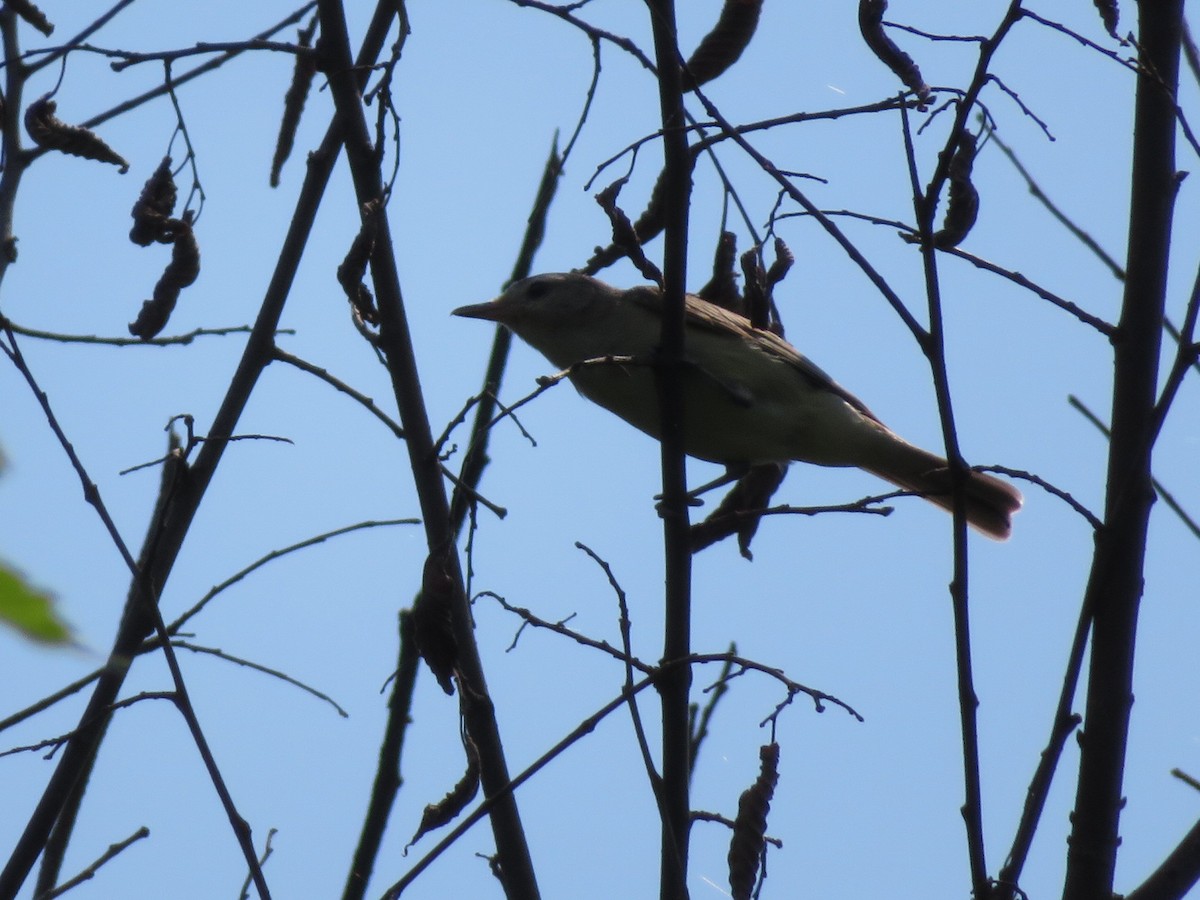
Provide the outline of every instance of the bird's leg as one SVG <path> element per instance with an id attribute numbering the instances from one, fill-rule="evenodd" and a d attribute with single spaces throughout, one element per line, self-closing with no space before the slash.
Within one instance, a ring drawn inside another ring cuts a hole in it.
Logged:
<path id="1" fill-rule="evenodd" d="M 739 463 L 726 464 L 726 470 L 722 475 L 704 484 L 689 490 L 685 497 L 686 505 L 693 507 L 698 507 L 703 505 L 702 495 L 732 482 L 737 481 L 747 474 L 750 468 L 749 464 Z M 656 501 L 656 508 L 661 514 L 663 495 L 659 494 L 654 497 Z"/>
<path id="2" fill-rule="evenodd" d="M 736 482 L 746 475 L 750 468 L 749 464 L 741 463 L 726 464 L 725 472 L 720 476 L 698 487 L 689 490 L 686 495 L 689 505 L 696 506 L 702 505 L 702 501 L 699 499 L 702 495 L 732 482 Z"/>

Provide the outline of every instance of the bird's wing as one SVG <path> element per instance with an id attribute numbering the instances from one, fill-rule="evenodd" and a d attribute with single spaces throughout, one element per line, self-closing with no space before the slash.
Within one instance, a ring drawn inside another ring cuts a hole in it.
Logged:
<path id="1" fill-rule="evenodd" d="M 745 317 L 689 293 L 686 297 L 685 314 L 691 323 L 711 331 L 753 342 L 765 352 L 770 353 L 793 367 L 814 386 L 834 393 L 864 415 L 881 424 L 881 420 L 859 399 L 835 381 L 823 370 L 785 340 L 772 332 L 754 327 Z M 629 299 L 658 316 L 662 313 L 662 293 L 655 287 L 642 287 L 629 290 L 626 295 Z"/>

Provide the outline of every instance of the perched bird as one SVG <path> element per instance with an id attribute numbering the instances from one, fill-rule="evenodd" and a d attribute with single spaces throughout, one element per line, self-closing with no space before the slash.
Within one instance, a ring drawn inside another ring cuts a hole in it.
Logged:
<path id="1" fill-rule="evenodd" d="M 954 506 L 947 460 L 909 443 L 888 428 L 863 404 L 781 337 L 752 325 L 746 318 L 690 294 L 686 298 L 684 366 L 681 373 L 684 402 L 684 446 L 689 455 L 735 468 L 758 463 L 804 461 L 821 466 L 857 466 L 949 510 Z M 454 309 L 455 315 L 500 322 L 562 369 L 570 369 L 570 378 L 581 394 L 653 437 L 661 437 L 658 391 L 651 362 L 660 338 L 662 298 L 659 288 L 648 286 L 622 290 L 580 273 L 543 274 L 516 282 L 493 301 Z M 993 476 L 968 471 L 964 487 L 967 521 L 992 539 L 1008 539 L 1012 516 L 1023 503 L 1019 491 Z M 608 357 L 633 357 L 633 361 L 604 361 Z"/>

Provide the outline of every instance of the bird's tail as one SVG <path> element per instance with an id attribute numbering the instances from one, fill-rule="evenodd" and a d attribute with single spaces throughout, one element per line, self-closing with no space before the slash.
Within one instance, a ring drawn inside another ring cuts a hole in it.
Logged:
<path id="1" fill-rule="evenodd" d="M 954 501 L 951 475 L 946 460 L 906 442 L 890 447 L 886 465 L 863 467 L 903 489 L 914 491 L 933 503 L 949 511 L 953 511 Z M 1011 516 L 1019 510 L 1023 502 L 1022 494 L 1007 482 L 983 473 L 968 471 L 964 487 L 965 513 L 969 524 L 987 536 L 1000 541 L 1007 540 L 1011 532 Z"/>

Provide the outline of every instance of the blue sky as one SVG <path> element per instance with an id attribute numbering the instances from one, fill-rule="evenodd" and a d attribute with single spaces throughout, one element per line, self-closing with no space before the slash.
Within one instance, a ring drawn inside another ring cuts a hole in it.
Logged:
<path id="1" fill-rule="evenodd" d="M 965 896 L 968 890 L 951 614 L 950 517 L 912 498 L 888 516 L 773 517 L 761 526 L 751 564 L 725 543 L 695 558 L 693 644 L 697 651 L 739 650 L 855 707 L 866 722 L 798 701 L 780 718 L 781 777 L 768 828 L 785 846 L 770 855 L 767 896 L 865 897 L 884 887 L 907 896 Z M 266 872 L 276 897 L 332 896 L 340 889 L 373 771 L 385 710 L 381 688 L 394 666 L 396 611 L 411 601 L 425 556 L 419 526 L 362 531 L 271 564 L 220 596 L 195 623 L 196 641 L 281 670 L 332 695 L 350 717 L 277 680 L 204 656 L 181 656 L 202 724 L 256 840 L 279 828 Z M 412 28 L 394 89 L 401 120 L 399 177 L 389 216 L 434 432 L 477 390 L 491 334 L 487 324 L 450 318 L 450 309 L 494 296 L 510 270 L 552 135 L 573 130 L 592 71 L 590 44 L 566 24 L 508 2 L 411 3 Z M 635 652 L 651 662 L 661 653 L 661 527 L 651 499 L 661 488 L 656 444 L 561 385 L 522 411 L 535 446 L 508 424 L 495 429 L 483 493 L 510 511 L 503 522 L 480 510 L 472 586 L 616 644 L 617 605 L 602 571 L 573 544 L 581 540 L 608 562 L 630 598 Z M 270 367 L 239 428 L 294 442 L 241 441 L 228 451 L 161 602 L 169 617 L 269 550 L 362 520 L 417 516 L 404 448 L 355 405 L 299 371 Z M 942 257 L 949 368 L 961 443 L 969 462 L 1030 470 L 1101 509 L 1105 440 L 1065 402 L 1073 393 L 1107 419 L 1110 353 L 1104 337 L 1007 281 Z M 1092 548 L 1085 521 L 1035 486 L 1021 485 L 1027 502 L 1006 545 L 971 537 L 971 590 L 988 861 L 993 875 L 1002 863 L 1050 724 Z M 128 243 L 129 208 L 170 141 L 175 112 L 161 100 L 99 129 L 133 170 L 46 155 L 27 174 L 15 217 L 21 257 L 5 278 L 0 308 L 20 325 L 77 334 L 122 335 L 165 264 L 168 251 Z M 179 92 L 207 201 L 197 227 L 204 271 L 182 297 L 167 333 L 252 322 L 291 213 L 305 158 L 328 123 L 330 96 L 314 92 L 279 190 L 266 180 L 289 60 L 267 53 L 246 56 Z M 0 441 L 11 464 L 0 482 L 0 555 L 55 592 L 81 646 L 53 652 L 0 632 L 3 716 L 93 669 L 105 658 L 128 576 L 27 389 L 11 367 L 0 367 Z M 111 729 L 64 872 L 73 872 L 144 823 L 153 832 L 74 895 L 143 897 L 232 895 L 243 863 L 181 720 L 167 704 L 149 700 L 121 713 Z M 181 347 L 108 349 L 25 340 L 20 345 L 129 544 L 139 545 L 157 485 L 156 472 L 117 473 L 163 454 L 166 420 L 182 412 L 210 422 L 242 349 L 236 335 Z M 1119 259 L 1125 237 L 1132 78 L 1120 66 L 1033 22 L 1022 22 L 996 58 L 995 72 L 1052 131 L 1054 140 L 994 86 L 984 96 L 1005 138 L 1068 213 Z M 1117 887 L 1131 890 L 1196 820 L 1197 796 L 1168 774 L 1174 766 L 1200 775 L 1194 537 L 1161 504 L 1154 510 Z M 519 800 L 545 897 L 654 896 L 659 825 L 626 712 L 620 712 L 522 788 Z M 903 324 L 845 255 L 808 219 L 780 224 L 797 264 L 776 295 L 791 340 L 905 437 L 935 450 L 942 440 L 927 365 Z M 767 4 L 750 49 L 707 93 L 734 122 L 878 101 L 899 89 L 892 75 L 863 49 L 852 4 Z M 529 631 L 506 653 L 519 622 L 486 597 L 476 603 L 478 638 L 512 770 L 518 771 L 619 691 L 624 672 L 614 661 L 549 633 Z M 752 140 L 781 167 L 825 179 L 800 183 L 818 206 L 911 221 L 899 118 L 881 115 L 777 128 Z M 1040 209 L 993 145 L 977 161 L 982 217 L 963 248 L 1025 275 L 1103 318 L 1117 314 L 1120 283 Z M 649 75 L 608 45 L 595 105 L 566 169 L 536 271 L 579 267 L 609 232 L 591 194 L 626 170 L 623 160 L 585 190 L 598 165 L 656 127 L 657 91 Z M 390 408 L 387 375 L 350 324 L 334 271 L 358 225 L 345 167 L 335 173 L 285 315 L 280 346 L 324 367 Z M 437 836 L 401 855 L 426 803 L 439 799 L 461 774 L 456 707 L 422 671 L 402 772 L 405 779 L 372 894 L 401 875 Z M 746 675 L 724 699 L 700 756 L 693 806 L 730 814 L 757 771 L 762 721 L 783 697 L 776 683 Z M 92 40 L 99 47 L 146 50 L 244 38 L 286 15 L 278 2 L 185 8 L 143 0 Z M 101 56 L 74 55 L 57 96 L 61 118 L 78 122 L 161 80 L 157 63 L 114 74 Z M 1194 378 L 1182 391 L 1155 458 L 1156 474 L 1193 513 L 1200 424 Z M 1035 897 L 1060 890 L 1076 759 L 1071 741 L 1023 885 Z M 427 872 L 406 897 L 490 896 L 490 833 L 478 827 Z M 843 228 L 923 320 L 920 257 L 889 228 L 845 220 Z M 0 844 L 11 846 L 53 766 L 38 753 L 0 758 Z M 865 473 L 794 466 L 777 500 L 803 506 L 850 501 L 885 487 Z M 1007 5 L 895 2 L 889 15 L 934 33 L 987 34 Z M 711 168 L 697 169 L 688 284 L 706 282 L 723 200 Z M 895 34 L 934 85 L 964 85 L 974 64 L 974 46 Z M 693 829 L 691 896 L 725 897 L 726 830 L 703 822 Z M 1169 305 L 1178 320 L 1194 275 L 1196 211 L 1184 182 Z M 733 147 L 720 153 L 759 229 L 773 207 L 776 187 Z M 581 14 L 650 50 L 649 28 L 640 4 L 594 2 Z M 74 727 L 78 697 L 3 735 L 2 747 L 30 744 Z M 503 398 L 521 398 L 551 366 L 523 344 L 514 349 Z M 656 147 L 645 149 L 621 200 L 635 216 L 659 169 Z M 717 15 L 718 2 L 680 4 L 681 43 L 693 47 Z M 167 689 L 165 666 L 153 656 L 139 660 L 126 693 Z M 949 119 L 944 113 L 916 143 L 923 177 L 930 175 Z M 1109 47 L 1091 4 L 1081 3 L 1068 24 Z M 97 12 L 70 8 L 55 35 L 72 35 Z M 603 275 L 623 287 L 642 280 L 628 265 Z M 29 99 L 53 87 L 57 69 L 30 87 Z M 711 666 L 695 672 L 697 693 L 717 676 Z M 692 483 L 714 476 L 711 465 L 692 464 Z"/>

